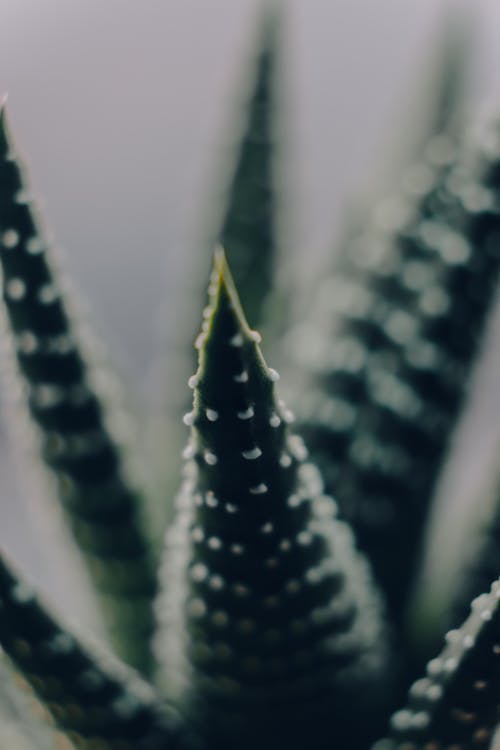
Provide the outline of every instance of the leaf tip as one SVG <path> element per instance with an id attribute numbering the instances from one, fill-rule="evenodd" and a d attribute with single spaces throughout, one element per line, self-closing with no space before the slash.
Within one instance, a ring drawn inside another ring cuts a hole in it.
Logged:
<path id="1" fill-rule="evenodd" d="M 239 325 L 245 332 L 249 331 L 249 327 L 229 265 L 227 260 L 225 251 L 223 247 L 219 245 L 214 252 L 214 259 L 211 283 L 209 290 L 211 299 L 210 304 L 213 310 L 215 311 L 224 298 L 234 313 Z"/>

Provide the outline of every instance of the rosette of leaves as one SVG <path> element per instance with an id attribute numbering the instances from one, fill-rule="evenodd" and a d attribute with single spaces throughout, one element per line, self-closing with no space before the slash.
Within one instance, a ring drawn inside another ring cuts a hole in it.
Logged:
<path id="1" fill-rule="evenodd" d="M 371 560 L 396 618 L 400 618 L 409 592 L 434 485 L 462 404 L 493 298 L 499 272 L 498 219 L 498 140 L 496 123 L 475 149 L 456 159 L 454 142 L 441 134 L 429 142 L 423 161 L 406 175 L 397 199 L 379 205 L 367 230 L 351 241 L 332 275 L 324 280 L 318 292 L 310 323 L 294 331 L 289 340 L 303 374 L 300 386 L 304 396 L 297 401 L 299 427 L 325 476 L 327 490 L 334 491 L 342 512 L 354 527 L 360 546 Z"/>
<path id="2" fill-rule="evenodd" d="M 258 345 L 260 337 L 248 327 L 222 252 L 217 253 L 204 325 L 198 339 L 199 367 L 189 384 L 194 388 L 194 407 L 184 420 L 191 426 L 184 483 L 177 499 L 177 515 L 167 535 L 158 612 L 162 626 L 157 637 L 158 656 L 165 669 L 167 693 L 213 747 L 235 747 L 330 747 L 333 738 L 351 748 L 361 747 L 377 724 L 377 710 L 389 696 L 388 643 L 381 609 L 364 560 L 356 553 L 348 526 L 335 518 L 334 501 L 322 495 L 322 483 L 315 468 L 307 462 L 304 444 L 289 431 L 290 414 L 273 392 L 277 374 L 265 364 Z M 364 712 L 365 722 L 360 726 L 359 713 Z"/>
<path id="3" fill-rule="evenodd" d="M 133 672 L 108 654 L 84 645 L 66 628 L 61 626 L 36 598 L 33 591 L 15 572 L 5 559 L 0 558 L 0 645 L 15 667 L 23 674 L 26 681 L 45 708 L 47 716 L 64 737 L 75 747 L 90 750 L 101 748 L 105 750 L 167 750 L 180 747 L 188 747 L 178 716 L 160 700 L 151 687 Z"/>
<path id="4" fill-rule="evenodd" d="M 426 676 L 414 683 L 410 690 L 407 707 L 395 714 L 391 721 L 391 737 L 376 744 L 373 750 L 446 750 L 478 750 L 492 747 L 492 739 L 498 724 L 498 697 L 500 689 L 500 580 L 495 580 L 488 594 L 483 594 L 473 601 L 471 614 L 460 628 L 449 631 L 446 637 L 446 645 L 438 657 L 429 662 Z"/>
<path id="5" fill-rule="evenodd" d="M 155 580 L 148 543 L 139 518 L 140 495 L 129 481 L 121 449 L 109 425 L 111 406 L 104 403 L 95 384 L 96 370 L 89 365 L 60 282 L 28 192 L 25 178 L 7 127 L 4 105 L 0 111 L 0 256 L 3 296 L 18 372 L 24 385 L 25 401 L 31 422 L 36 426 L 41 457 L 56 480 L 59 499 L 100 599 L 114 646 L 124 659 L 147 673 L 150 667 L 149 643 L 152 625 L 151 601 L 155 590 Z"/>

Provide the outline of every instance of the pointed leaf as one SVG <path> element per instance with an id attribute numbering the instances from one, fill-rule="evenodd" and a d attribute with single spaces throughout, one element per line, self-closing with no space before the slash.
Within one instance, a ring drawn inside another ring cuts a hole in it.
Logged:
<path id="1" fill-rule="evenodd" d="M 104 747 L 141 748 L 152 750 L 164 750 L 180 746 L 181 729 L 178 717 L 172 710 L 163 707 L 151 688 L 134 673 L 109 655 L 85 648 L 71 632 L 60 627 L 44 607 L 37 601 L 31 588 L 18 576 L 4 559 L 0 559 L 0 645 L 46 707 L 56 725 L 79 747 L 91 749 L 100 741 Z"/>
<path id="2" fill-rule="evenodd" d="M 41 437 L 42 458 L 57 478 L 63 507 L 105 610 L 105 614 L 116 648 L 126 660 L 147 671 L 150 665 L 149 640 L 152 625 L 151 600 L 156 585 L 149 555 L 148 542 L 140 526 L 138 516 L 141 500 L 136 490 L 129 485 L 120 449 L 109 428 L 109 411 L 103 403 L 94 385 L 95 370 L 88 366 L 63 292 L 26 188 L 23 172 L 15 154 L 3 107 L 0 111 L 0 259 L 3 276 L 3 295 L 19 370 L 26 386 L 27 405 Z"/>
<path id="3" fill-rule="evenodd" d="M 309 322 L 289 336 L 289 349 L 303 373 L 301 389 L 305 397 L 298 402 L 299 425 L 314 457 L 324 472 L 328 491 L 334 491 L 343 513 L 353 525 L 361 547 L 367 554 L 398 618 L 404 610 L 434 486 L 465 395 L 468 380 L 494 296 L 499 270 L 499 256 L 496 239 L 500 225 L 498 215 L 498 138 L 494 131 L 485 136 L 478 154 L 454 161 L 454 144 L 443 135 L 432 138 L 420 167 L 407 173 L 400 196 L 379 205 L 365 232 L 352 241 L 335 273 L 322 281 Z"/>
<path id="4" fill-rule="evenodd" d="M 428 664 L 426 677 L 415 682 L 410 691 L 408 706 L 394 715 L 391 722 L 392 738 L 376 744 L 373 750 L 442 750 L 449 748 L 460 750 L 473 750 L 490 747 L 491 740 L 498 723 L 498 697 L 500 689 L 500 581 L 495 581 L 490 592 L 479 597 L 473 602 L 471 614 L 460 628 L 449 632 L 446 637 L 447 643 L 440 655 Z"/>
<path id="5" fill-rule="evenodd" d="M 330 746 L 332 736 L 349 739 L 349 747 L 355 748 L 365 732 L 369 734 L 377 708 L 387 697 L 387 640 L 380 607 L 364 561 L 356 553 L 349 528 L 334 517 L 334 502 L 322 495 L 321 480 L 314 466 L 307 462 L 303 442 L 289 432 L 290 413 L 273 393 L 277 374 L 267 366 L 258 347 L 259 335 L 248 327 L 223 256 L 217 256 L 211 287 L 211 299 L 199 339 L 199 369 L 190 382 L 194 390 L 194 408 L 185 419 L 192 427 L 185 481 L 179 496 L 177 521 L 169 532 L 162 581 L 165 587 L 159 610 L 163 630 L 157 638 L 159 656 L 167 666 L 169 691 L 218 746 L 267 747 L 300 747 L 314 736 L 314 747 Z M 360 727 L 357 713 L 365 709 L 365 723 Z"/>
<path id="6" fill-rule="evenodd" d="M 438 67 L 433 76 L 434 99 L 432 110 L 429 114 L 430 120 L 427 138 L 436 134 L 446 134 L 451 138 L 457 139 L 462 133 L 465 122 L 466 102 L 470 93 L 468 89 L 470 71 L 469 67 L 475 51 L 474 36 L 476 18 L 465 8 L 454 8 L 452 12 L 445 15 L 438 51 Z M 425 141 L 420 147 L 425 148 Z"/>
<path id="7" fill-rule="evenodd" d="M 229 190 L 219 238 L 227 253 L 249 319 L 254 326 L 261 325 L 263 318 L 263 308 L 272 287 L 276 250 L 275 228 L 276 210 L 273 173 L 274 153 L 274 139 L 273 130 L 275 109 L 274 80 L 277 51 L 278 20 L 277 13 L 269 11 L 265 15 L 265 24 L 262 32 L 261 47 L 256 64 L 254 86 L 247 105 L 246 121 L 241 141 L 238 145 L 236 163 Z"/>
<path id="8" fill-rule="evenodd" d="M 258 51 L 246 67 L 234 99 L 232 118 L 228 123 L 221 174 L 215 181 L 217 190 L 222 178 L 224 189 L 215 209 L 211 207 L 209 212 L 217 214 L 204 244 L 212 250 L 214 243 L 221 241 L 227 250 L 249 318 L 253 325 L 260 325 L 273 292 L 272 300 L 275 307 L 284 307 L 283 294 L 278 297 L 274 283 L 277 248 L 275 233 L 276 205 L 274 182 L 274 118 L 276 107 L 274 85 L 278 40 L 278 12 L 266 7 L 259 32 Z M 169 339 L 167 356 L 159 362 L 160 383 L 150 419 L 151 447 L 147 449 L 158 459 L 152 463 L 160 468 L 155 479 L 159 508 L 156 512 L 159 519 L 170 519 L 173 508 L 165 508 L 164 497 L 172 497 L 178 486 L 177 450 L 181 450 L 184 439 L 180 426 L 180 416 L 190 406 L 183 398 L 185 382 L 194 365 L 192 347 L 185 345 L 190 342 L 197 325 L 189 302 L 194 293 L 203 293 L 197 273 L 192 273 L 181 289 L 173 283 L 171 291 L 177 298 L 173 308 L 177 311 L 175 325 L 166 333 Z M 171 456 L 165 456 L 162 446 L 167 443 L 172 446 Z M 162 390 L 167 382 L 168 389 Z M 157 524 L 161 530 L 164 524 Z"/>

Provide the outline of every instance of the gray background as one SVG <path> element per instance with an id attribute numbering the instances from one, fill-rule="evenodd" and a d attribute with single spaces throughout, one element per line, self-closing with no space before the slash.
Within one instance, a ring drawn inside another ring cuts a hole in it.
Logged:
<path id="1" fill-rule="evenodd" d="M 247 0 L 0 0 L 0 93 L 9 92 L 9 108 L 16 139 L 29 164 L 33 184 L 67 269 L 88 300 L 91 315 L 142 412 L 147 406 L 151 384 L 148 374 L 162 328 L 172 326 L 173 305 L 210 223 L 206 205 L 217 193 L 216 180 L 242 71 L 251 55 L 260 1 Z M 305 290 L 320 259 L 332 250 L 346 201 L 354 191 L 390 188 L 425 128 L 444 24 L 465 10 L 475 43 L 471 51 L 470 104 L 474 113 L 500 96 L 500 8 L 496 0 L 289 0 L 285 6 L 284 91 L 288 148 L 283 156 L 284 253 L 301 265 Z M 1 484 L 0 541 L 54 600 L 65 605 L 82 623 L 97 626 L 88 601 L 76 593 L 73 566 L 60 567 L 65 553 L 37 500 L 36 480 L 27 481 L 2 433 L 0 463 Z M 456 467 L 443 484 L 444 509 L 452 497 L 466 498 L 485 464 L 496 458 L 499 358 L 494 350 L 478 376 L 475 400 L 459 439 Z"/>

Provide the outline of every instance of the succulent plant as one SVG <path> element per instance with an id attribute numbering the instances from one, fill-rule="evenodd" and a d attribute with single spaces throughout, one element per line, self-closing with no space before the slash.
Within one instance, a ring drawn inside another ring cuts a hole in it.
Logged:
<path id="1" fill-rule="evenodd" d="M 228 750 L 239 747 L 375 750 L 471 750 L 492 746 L 500 698 L 499 580 L 498 555 L 483 555 L 476 539 L 480 584 L 457 584 L 457 598 L 481 591 L 463 625 L 447 634 L 445 648 L 410 690 L 407 707 L 388 717 L 404 701 L 409 667 L 417 660 L 403 634 L 403 616 L 438 473 L 463 402 L 498 277 L 498 171 L 500 144 L 496 127 L 477 145 L 465 145 L 455 132 L 434 134 L 419 164 L 405 178 L 396 203 L 383 204 L 360 237 L 351 233 L 334 271 L 325 272 L 311 316 L 286 338 L 297 351 L 289 358 L 297 422 L 278 394 L 278 373 L 267 365 L 259 347 L 260 335 L 247 324 L 266 324 L 264 303 L 274 292 L 276 210 L 271 178 L 273 93 L 270 83 L 276 52 L 276 17 L 265 34 L 236 163 L 218 236 L 237 272 L 234 283 L 222 248 L 216 251 L 201 331 L 196 340 L 199 367 L 189 381 L 194 402 L 184 421 L 190 432 L 184 456 L 183 476 L 159 564 L 144 491 L 135 477 L 116 427 L 119 411 L 102 389 L 101 367 L 77 320 L 73 302 L 46 243 L 6 121 L 5 105 L 0 111 L 0 257 L 6 325 L 10 332 L 10 360 L 35 442 L 95 590 L 109 630 L 106 646 L 82 633 L 44 603 L 4 553 L 0 553 L 0 638 L 3 711 L 20 713 L 19 727 L 0 728 L 0 747 L 102 750 Z M 279 342 L 271 340 L 267 351 L 279 356 Z M 488 532 L 494 541 L 499 531 L 496 521 Z M 28 699 L 19 698 L 19 685 L 27 691 Z M 34 704 L 37 713 L 22 722 Z"/>

